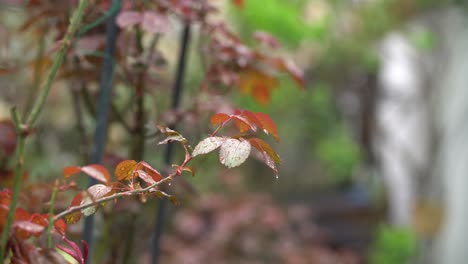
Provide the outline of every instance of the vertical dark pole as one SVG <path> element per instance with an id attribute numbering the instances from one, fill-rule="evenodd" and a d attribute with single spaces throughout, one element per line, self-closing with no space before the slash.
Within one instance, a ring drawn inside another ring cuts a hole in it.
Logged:
<path id="1" fill-rule="evenodd" d="M 190 24 L 187 22 L 184 26 L 181 38 L 181 43 L 179 53 L 178 63 L 175 75 L 175 80 L 173 89 L 172 100 L 172 104 L 171 104 L 173 111 L 179 107 L 185 72 L 187 58 L 187 54 L 190 37 Z M 157 264 L 159 259 L 160 253 L 160 238 L 163 232 L 165 218 L 167 207 L 167 201 L 164 199 L 160 200 L 156 218 L 154 235 L 153 240 L 152 263 Z M 170 165 L 172 161 L 173 145 L 168 143 L 165 154 L 165 164 Z M 173 130 L 175 125 L 172 126 Z"/>
<path id="2" fill-rule="evenodd" d="M 108 18 L 106 26 L 106 39 L 105 56 L 101 73 L 100 85 L 96 121 L 96 127 L 90 162 L 93 163 L 101 163 L 105 147 L 107 132 L 111 90 L 114 71 L 114 56 L 116 45 L 116 41 L 118 33 L 118 29 L 115 23 L 115 18 L 119 11 L 115 12 Z M 88 243 L 89 249 L 89 254 L 86 263 L 91 263 L 93 248 L 93 238 L 94 216 L 88 216 L 85 221 L 85 225 L 83 233 L 83 239 Z M 118 6 L 118 11 L 120 8 L 121 0 L 112 0 L 112 9 Z M 95 184 L 96 180 L 90 178 L 89 185 Z"/>

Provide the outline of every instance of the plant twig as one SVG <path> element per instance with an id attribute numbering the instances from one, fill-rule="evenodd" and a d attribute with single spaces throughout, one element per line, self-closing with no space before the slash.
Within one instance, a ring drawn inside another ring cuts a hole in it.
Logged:
<path id="1" fill-rule="evenodd" d="M 16 130 L 17 135 L 17 146 L 15 159 L 16 161 L 15 172 L 13 186 L 13 191 L 9 209 L 5 226 L 2 233 L 1 242 L 0 261 L 3 261 L 6 252 L 5 251 L 10 229 L 13 221 L 14 213 L 16 209 L 16 205 L 18 200 L 21 184 L 21 177 L 23 173 L 23 159 L 25 138 L 26 137 L 22 136 L 23 132 L 21 127 L 19 114 L 16 110 L 16 108 L 12 108 L 11 113 Z"/>
<path id="2" fill-rule="evenodd" d="M 66 52 L 71 45 L 74 36 L 80 24 L 84 14 L 88 1 L 86 0 L 80 0 L 79 5 L 75 12 L 73 13 L 67 32 L 64 37 L 62 41 L 58 52 L 55 56 L 51 67 L 49 71 L 45 82 L 40 93 L 33 106 L 33 107 L 26 120 L 27 124 L 32 126 L 35 122 L 39 116 L 42 110 L 49 93 L 52 83 L 59 68 L 63 62 Z"/>
<path id="3" fill-rule="evenodd" d="M 23 158 L 25 141 L 27 134 L 24 128 L 28 129 L 33 126 L 35 122 L 41 113 L 56 74 L 65 57 L 66 52 L 70 46 L 72 39 L 76 32 L 82 20 L 88 1 L 86 0 L 80 0 L 79 4 L 73 14 L 68 28 L 64 38 L 61 42 L 61 45 L 58 52 L 55 56 L 50 70 L 49 71 L 46 79 L 30 113 L 25 117 L 26 123 L 25 125 L 21 124 L 19 115 L 14 107 L 11 111 L 12 118 L 16 128 L 17 136 L 17 146 L 15 158 L 16 165 L 13 188 L 13 193 L 8 212 L 6 224 L 3 229 L 1 240 L 0 257 L 0 261 L 3 261 L 6 254 L 6 246 L 13 220 L 14 212 L 15 212 L 21 185 L 21 178 L 23 170 Z"/>
<path id="4" fill-rule="evenodd" d="M 53 220 L 54 207 L 55 205 L 56 195 L 58 191 L 58 181 L 56 181 L 53 189 L 50 201 L 49 214 L 48 224 L 46 234 L 47 232 L 47 244 L 48 248 L 51 248 L 52 246 L 52 235 L 51 231 L 54 223 Z"/>
<path id="5" fill-rule="evenodd" d="M 155 183 L 152 184 L 145 188 L 128 191 L 118 193 L 98 199 L 90 203 L 86 203 L 78 206 L 74 206 L 70 207 L 66 210 L 58 214 L 53 218 L 53 223 L 64 217 L 68 215 L 86 208 L 100 204 L 109 201 L 120 198 L 125 197 L 133 196 L 145 193 L 150 194 L 161 190 L 155 190 L 154 188 L 164 183 L 171 181 L 177 174 L 173 174 L 168 176 Z M 164 196 L 169 196 L 167 193 L 161 192 Z"/>

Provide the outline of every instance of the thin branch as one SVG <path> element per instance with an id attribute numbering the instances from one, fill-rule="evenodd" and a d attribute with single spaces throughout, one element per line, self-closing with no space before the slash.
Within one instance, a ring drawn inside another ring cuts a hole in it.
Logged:
<path id="1" fill-rule="evenodd" d="M 85 10 L 88 2 L 87 0 L 80 0 L 79 5 L 75 12 L 73 14 L 67 32 L 65 36 L 61 42 L 60 48 L 58 52 L 55 56 L 51 67 L 46 80 L 38 97 L 33 107 L 26 120 L 27 124 L 31 126 L 33 125 L 39 116 L 42 110 L 49 93 L 52 83 L 59 68 L 63 62 L 66 52 L 71 45 L 72 40 L 79 26 L 84 15 Z"/>
<path id="2" fill-rule="evenodd" d="M 88 1 L 86 0 L 80 0 L 79 4 L 73 14 L 68 28 L 64 38 L 61 42 L 61 45 L 58 52 L 55 56 L 50 70 L 48 73 L 46 81 L 42 87 L 30 113 L 25 117 L 26 123 L 25 125 L 21 124 L 19 115 L 14 107 L 11 111 L 12 118 L 16 128 L 18 142 L 16 151 L 15 160 L 16 165 L 13 189 L 13 193 L 7 217 L 6 225 L 4 226 L 1 240 L 0 261 L 4 261 L 6 247 L 16 207 L 21 185 L 21 178 L 23 170 L 23 159 L 25 140 L 28 132 L 23 129 L 32 127 L 42 111 L 54 79 L 56 74 L 64 59 L 65 55 L 80 24 L 84 14 Z"/>
<path id="3" fill-rule="evenodd" d="M 11 113 L 16 130 L 17 135 L 17 146 L 15 159 L 16 161 L 15 173 L 13 185 L 13 192 L 11 200 L 7 217 L 6 223 L 4 227 L 1 239 L 0 262 L 4 260 L 5 252 L 10 229 L 13 221 L 14 213 L 16 209 L 16 205 L 18 200 L 21 184 L 21 177 L 23 173 L 23 160 L 25 140 L 21 126 L 20 119 L 19 115 L 15 108 L 12 108 Z"/>
<path id="4" fill-rule="evenodd" d="M 47 244 L 48 248 L 52 248 L 52 235 L 51 231 L 53 226 L 53 217 L 56 195 L 58 191 L 58 181 L 56 181 L 53 189 L 50 201 L 49 214 L 48 224 L 46 234 L 47 232 Z"/>
<path id="5" fill-rule="evenodd" d="M 90 203 L 83 204 L 78 206 L 74 206 L 70 207 L 66 210 L 58 214 L 53 218 L 53 223 L 64 217 L 68 215 L 89 207 L 98 205 L 105 202 L 124 197 L 132 196 L 141 194 L 145 193 L 149 194 L 154 193 L 158 191 L 169 198 L 169 195 L 159 190 L 151 190 L 164 183 L 171 181 L 176 174 L 172 174 L 149 186 L 145 188 L 128 191 L 115 194 L 105 197 L 98 199 Z"/>

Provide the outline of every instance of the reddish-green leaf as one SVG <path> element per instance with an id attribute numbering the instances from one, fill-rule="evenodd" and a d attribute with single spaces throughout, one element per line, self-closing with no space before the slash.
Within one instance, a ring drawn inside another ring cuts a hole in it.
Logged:
<path id="1" fill-rule="evenodd" d="M 82 172 L 83 172 L 93 178 L 105 184 L 109 184 L 111 182 L 111 178 L 110 174 L 107 169 L 103 166 L 98 164 L 95 164 L 91 165 L 85 166 L 81 168 Z"/>
<path id="2" fill-rule="evenodd" d="M 69 214 L 66 217 L 65 215 L 65 220 L 67 224 L 73 224 L 79 221 L 81 217 L 81 213 L 80 211 L 76 211 L 76 212 Z M 71 203 L 70 207 L 77 206 L 78 206 L 81 204 L 82 198 L 82 193 L 80 192 L 74 197 Z"/>
<path id="3" fill-rule="evenodd" d="M 266 134 L 270 134 L 275 140 L 275 141 L 279 142 L 279 138 L 276 125 L 272 119 L 266 114 L 260 112 L 256 112 L 255 115 L 261 124 L 261 127 Z"/>
<path id="4" fill-rule="evenodd" d="M 63 169 L 63 175 L 66 179 L 67 178 L 74 174 L 81 172 L 81 168 L 77 166 L 68 166 Z"/>
<path id="5" fill-rule="evenodd" d="M 119 181 L 130 179 L 132 178 L 133 174 L 134 171 L 137 164 L 138 163 L 134 160 L 124 160 L 117 165 L 114 172 L 116 177 Z"/>
<path id="6" fill-rule="evenodd" d="M 66 231 L 67 227 L 67 226 L 66 222 L 62 219 L 58 219 L 54 224 L 54 226 L 56 230 L 59 234 L 64 235 Z"/>
<path id="7" fill-rule="evenodd" d="M 150 185 L 155 184 L 153 183 L 157 183 L 156 182 L 149 174 L 142 170 L 138 170 L 137 173 L 138 177 L 142 179 L 142 180 Z"/>
<path id="8" fill-rule="evenodd" d="M 63 174 L 65 178 L 67 178 L 74 174 L 75 174 L 81 171 L 82 172 L 95 179 L 103 183 L 108 184 L 111 182 L 111 178 L 110 174 L 107 169 L 103 166 L 98 164 L 91 164 L 93 165 L 82 166 L 84 167 L 73 166 L 69 166 L 64 168 L 63 170 Z"/>
<path id="9" fill-rule="evenodd" d="M 247 119 L 240 115 L 234 115 L 233 117 L 235 126 L 237 127 L 240 133 L 244 133 L 250 130 L 255 131 L 256 131 L 256 126 L 250 123 Z"/>
<path id="10" fill-rule="evenodd" d="M 210 121 L 213 127 L 219 124 L 222 124 L 227 121 L 230 120 L 231 116 L 227 114 L 223 113 L 218 113 L 214 115 L 213 115 L 210 120 Z"/>
<path id="11" fill-rule="evenodd" d="M 143 162 L 138 163 L 137 169 L 142 170 L 152 177 L 153 180 L 157 182 L 161 180 L 163 178 L 159 172 L 146 162 L 142 161 Z"/>
<path id="12" fill-rule="evenodd" d="M 157 126 L 161 133 L 165 134 L 168 137 L 164 140 L 159 142 L 158 144 L 166 144 L 172 141 L 177 141 L 183 143 L 181 144 L 186 144 L 187 142 L 187 141 L 180 133 L 165 126 Z"/>
<path id="13" fill-rule="evenodd" d="M 251 151 L 251 147 L 250 143 L 246 140 L 240 139 L 241 140 L 229 138 L 224 141 L 221 146 L 219 154 L 219 159 L 222 164 L 229 168 L 235 167 L 241 165 L 248 157 Z"/>
<path id="14" fill-rule="evenodd" d="M 197 156 L 201 154 L 206 154 L 216 149 L 221 146 L 221 145 L 226 139 L 222 137 L 208 137 L 197 144 L 192 154 L 193 157 Z"/>
<path id="15" fill-rule="evenodd" d="M 249 141 L 253 147 L 259 151 L 260 155 L 260 159 L 269 167 L 274 171 L 276 176 L 278 175 L 278 171 L 277 167 L 281 162 L 281 160 L 277 153 L 275 152 L 269 144 L 262 140 L 257 138 L 250 138 Z"/>
<path id="16" fill-rule="evenodd" d="M 108 194 L 112 192 L 112 187 L 101 184 L 97 184 L 90 186 L 84 194 L 84 198 L 82 200 L 80 205 L 90 204 L 95 202 L 97 200 L 108 195 Z M 95 213 L 97 209 L 97 205 L 93 205 L 83 209 L 80 211 L 84 214 L 83 215 L 87 216 L 91 215 Z"/>
<path id="17" fill-rule="evenodd" d="M 41 225 L 28 221 L 15 221 L 13 224 L 13 228 L 15 228 L 18 233 L 18 235 L 24 239 L 28 237 L 32 234 L 37 236 L 38 235 L 44 231 L 45 227 Z"/>

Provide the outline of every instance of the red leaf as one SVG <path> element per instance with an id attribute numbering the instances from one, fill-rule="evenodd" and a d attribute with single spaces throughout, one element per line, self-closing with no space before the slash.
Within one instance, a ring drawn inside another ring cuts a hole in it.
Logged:
<path id="1" fill-rule="evenodd" d="M 163 179 L 163 178 L 159 172 L 155 169 L 152 167 L 147 163 L 143 161 L 139 163 L 138 169 L 141 169 L 152 177 L 154 181 L 158 182 L 159 181 Z"/>
<path id="2" fill-rule="evenodd" d="M 210 121 L 212 125 L 212 126 L 216 126 L 216 125 L 225 123 L 226 122 L 231 119 L 230 115 L 223 113 L 217 113 L 211 117 Z"/>
<path id="3" fill-rule="evenodd" d="M 35 224 L 37 224 L 43 227 L 44 228 L 46 228 L 48 224 L 48 214 L 42 215 L 35 213 L 36 214 L 32 214 L 29 221 Z M 38 237 L 42 232 L 43 231 L 39 231 L 41 232 L 33 233 L 34 236 Z"/>
<path id="4" fill-rule="evenodd" d="M 13 224 L 13 229 L 14 227 L 17 232 L 17 234 L 20 238 L 24 239 L 28 238 L 31 234 L 37 236 L 44 231 L 45 227 L 41 225 L 28 221 L 15 221 Z"/>
<path id="5" fill-rule="evenodd" d="M 67 227 L 67 225 L 63 219 L 58 219 L 54 224 L 54 226 L 56 230 L 59 234 L 64 235 L 66 231 Z"/>
<path id="6" fill-rule="evenodd" d="M 258 138 L 251 138 L 249 140 L 252 146 L 260 152 L 261 156 L 261 160 L 269 167 L 274 171 L 276 176 L 278 175 L 277 165 L 281 164 L 281 160 L 277 153 L 275 152 L 269 144 L 262 140 Z"/>
<path id="7" fill-rule="evenodd" d="M 233 117 L 235 126 L 237 127 L 240 132 L 240 133 L 244 133 L 250 130 L 255 131 L 256 131 L 256 126 L 250 123 L 247 119 L 240 115 L 234 115 Z"/>
<path id="8" fill-rule="evenodd" d="M 103 183 L 108 184 L 111 182 L 111 178 L 110 174 L 107 169 L 103 166 L 98 164 L 91 164 L 93 165 L 88 165 L 81 168 L 81 171 L 93 178 Z"/>
<path id="9" fill-rule="evenodd" d="M 81 168 L 77 166 L 68 166 L 63 169 L 63 176 L 66 178 L 70 177 L 72 175 L 80 172 L 81 170 Z"/>
<path id="10" fill-rule="evenodd" d="M 150 185 L 155 184 L 153 183 L 157 183 L 156 182 L 149 174 L 142 170 L 138 170 L 137 173 L 139 178 L 140 178 L 145 182 Z"/>
<path id="11" fill-rule="evenodd" d="M 265 133 L 270 134 L 275 140 L 275 141 L 279 142 L 279 138 L 276 125 L 272 119 L 266 114 L 265 113 L 257 112 L 255 115 L 260 123 L 261 123 L 261 128 L 263 129 Z"/>
<path id="12" fill-rule="evenodd" d="M 14 221 L 27 220 L 29 220 L 30 216 L 30 215 L 27 211 L 22 208 L 16 208 L 14 216 Z"/>
<path id="13" fill-rule="evenodd" d="M 118 15 L 116 19 L 116 23 L 119 27 L 123 28 L 126 27 L 130 27 L 140 23 L 142 20 L 142 14 L 138 12 L 132 11 L 123 11 Z"/>

